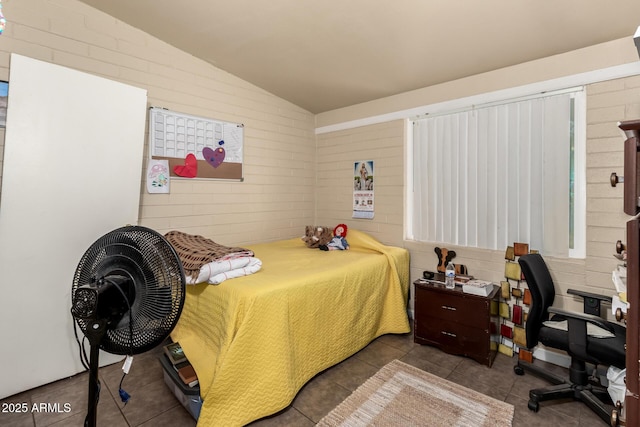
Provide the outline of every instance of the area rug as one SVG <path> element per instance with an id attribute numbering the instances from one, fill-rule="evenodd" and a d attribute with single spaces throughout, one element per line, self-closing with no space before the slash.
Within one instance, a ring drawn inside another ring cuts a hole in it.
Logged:
<path id="1" fill-rule="evenodd" d="M 513 405 L 503 402 L 456 384 L 397 360 L 395 360 L 382 368 L 374 376 L 370 378 L 317 424 L 322 427 L 335 426 L 462 426 L 466 427 L 497 426 L 511 426 L 514 413 Z"/>

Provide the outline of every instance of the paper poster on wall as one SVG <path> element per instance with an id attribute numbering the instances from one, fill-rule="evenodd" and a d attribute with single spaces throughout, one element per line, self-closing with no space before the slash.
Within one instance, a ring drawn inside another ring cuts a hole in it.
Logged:
<path id="1" fill-rule="evenodd" d="M 354 180 L 353 203 L 353 218 L 373 219 L 374 215 L 374 161 L 360 161 L 354 163 Z"/>
<path id="2" fill-rule="evenodd" d="M 169 164 L 168 160 L 158 160 L 150 159 L 147 169 L 147 180 L 146 178 L 147 190 L 150 193 L 169 193 L 170 187 L 169 188 L 170 181 Z"/>

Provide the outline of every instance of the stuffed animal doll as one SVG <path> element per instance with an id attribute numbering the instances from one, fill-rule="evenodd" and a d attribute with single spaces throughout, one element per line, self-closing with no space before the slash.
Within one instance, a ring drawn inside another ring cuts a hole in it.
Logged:
<path id="1" fill-rule="evenodd" d="M 307 247 L 312 248 L 317 248 L 321 245 L 327 245 L 331 240 L 332 236 L 331 231 L 328 227 L 322 226 L 309 226 L 309 225 L 305 227 L 305 234 L 302 239 Z"/>
<path id="2" fill-rule="evenodd" d="M 334 229 L 333 233 L 333 237 L 330 242 L 326 245 L 320 245 L 319 249 L 327 251 L 330 250 L 349 250 L 349 245 L 346 239 L 347 232 L 348 228 L 345 224 L 338 224 Z"/>
<path id="3" fill-rule="evenodd" d="M 438 257 L 437 271 L 445 274 L 446 267 L 451 260 L 456 257 L 456 252 L 448 249 L 444 248 L 435 247 L 434 251 Z M 456 274 L 467 274 L 467 267 L 462 264 L 454 264 L 455 266 Z"/>

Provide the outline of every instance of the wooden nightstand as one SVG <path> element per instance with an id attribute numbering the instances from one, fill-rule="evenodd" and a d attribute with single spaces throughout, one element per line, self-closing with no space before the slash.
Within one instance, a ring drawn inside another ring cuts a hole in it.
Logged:
<path id="1" fill-rule="evenodd" d="M 499 298 L 499 287 L 495 286 L 489 296 L 480 296 L 463 293 L 461 285 L 453 289 L 446 289 L 444 285 L 436 282 L 419 280 L 415 282 L 414 339 L 416 343 L 435 346 L 448 353 L 467 356 L 481 363 L 491 367 L 497 352 L 497 342 L 491 343 L 491 336 L 499 333 L 498 329 L 499 321 L 497 309 Z"/>

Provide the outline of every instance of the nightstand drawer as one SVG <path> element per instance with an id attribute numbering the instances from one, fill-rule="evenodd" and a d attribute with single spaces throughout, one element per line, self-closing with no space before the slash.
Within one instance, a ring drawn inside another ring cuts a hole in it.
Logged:
<path id="1" fill-rule="evenodd" d="M 448 352 L 467 355 L 483 354 L 488 352 L 490 343 L 490 331 L 487 329 L 484 330 L 454 322 L 428 316 L 420 318 L 416 323 L 416 336 L 432 344 L 436 344 Z"/>
<path id="2" fill-rule="evenodd" d="M 457 322 L 461 324 L 478 328 L 488 328 L 488 320 L 487 316 L 489 301 L 485 298 L 476 298 L 460 293 L 439 293 L 436 299 L 433 293 L 418 289 L 416 292 L 416 309 L 427 316 L 439 318 L 443 320 Z"/>

